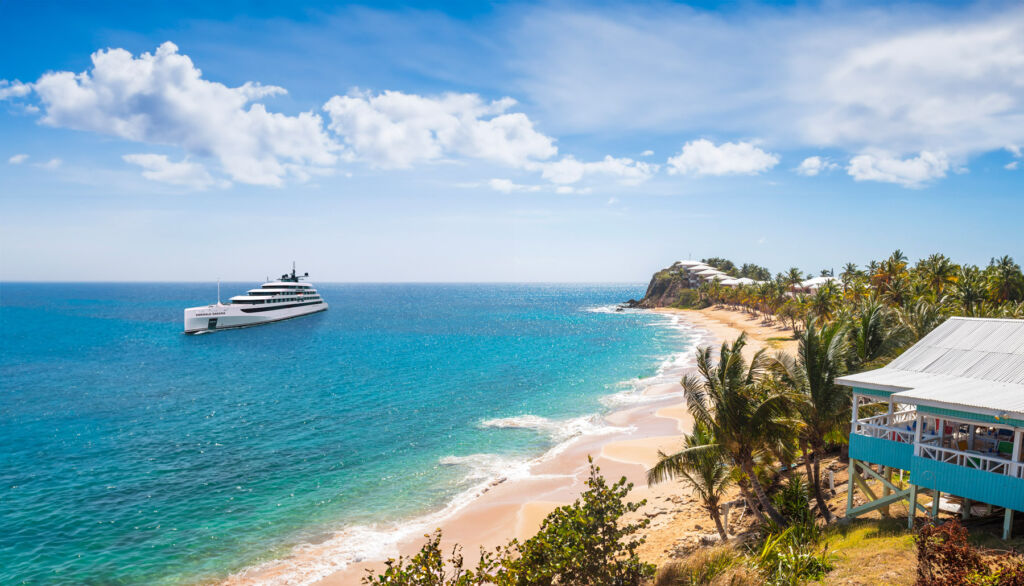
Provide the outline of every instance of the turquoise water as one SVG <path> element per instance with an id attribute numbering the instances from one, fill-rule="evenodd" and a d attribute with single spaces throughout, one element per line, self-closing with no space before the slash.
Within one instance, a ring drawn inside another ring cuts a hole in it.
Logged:
<path id="1" fill-rule="evenodd" d="M 642 286 L 477 285 L 317 285 L 330 306 L 329 312 L 267 326 L 191 337 L 182 335 L 182 308 L 208 302 L 216 291 L 208 284 L 0 284 L 0 450 L 0 583 L 189 583 L 215 579 L 287 553 L 297 544 L 320 541 L 340 528 L 408 518 L 436 510 L 492 472 L 496 463 L 537 456 L 565 437 L 565 430 L 601 425 L 587 415 L 607 411 L 601 399 L 624 389 L 622 382 L 654 374 L 665 358 L 685 347 L 686 335 L 653 314 L 601 312 L 592 309 L 643 294 Z M 253 283 L 224 284 L 226 295 L 243 291 Z"/>

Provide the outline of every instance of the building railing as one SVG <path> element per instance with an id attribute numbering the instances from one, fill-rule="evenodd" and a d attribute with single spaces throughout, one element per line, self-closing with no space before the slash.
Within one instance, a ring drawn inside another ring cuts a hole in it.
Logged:
<path id="1" fill-rule="evenodd" d="M 886 413 L 857 420 L 852 432 L 861 435 L 903 443 L 914 443 L 914 429 L 906 429 L 915 421 L 916 411 L 908 410 L 890 414 Z"/>
<path id="2" fill-rule="evenodd" d="M 1021 466 L 1009 460 L 996 457 L 992 457 L 973 452 L 958 450 L 931 445 L 918 444 L 918 456 L 942 462 L 998 474 L 1021 478 Z"/>

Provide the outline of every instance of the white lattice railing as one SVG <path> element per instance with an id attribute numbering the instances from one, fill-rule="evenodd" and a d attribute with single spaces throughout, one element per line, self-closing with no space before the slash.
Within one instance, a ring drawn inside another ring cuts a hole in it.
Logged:
<path id="1" fill-rule="evenodd" d="M 919 444 L 918 448 L 920 457 L 974 469 L 1021 478 L 1021 467 L 1010 460 L 936 446 Z"/>
<path id="2" fill-rule="evenodd" d="M 858 419 L 854 428 L 854 432 L 860 435 L 893 441 L 901 443 L 913 443 L 914 431 L 906 429 L 908 424 L 915 421 L 915 411 L 903 411 L 891 414 L 886 413 L 862 419 Z"/>

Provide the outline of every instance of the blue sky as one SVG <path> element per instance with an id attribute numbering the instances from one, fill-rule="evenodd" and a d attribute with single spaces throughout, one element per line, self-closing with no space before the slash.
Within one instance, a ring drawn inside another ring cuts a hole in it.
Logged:
<path id="1" fill-rule="evenodd" d="M 939 250 L 962 262 L 982 263 L 1006 253 L 1024 261 L 1024 11 L 1018 3 L 939 4 L 753 3 L 481 3 L 332 5 L 328 3 L 0 3 L 0 280 L 257 280 L 295 261 L 320 281 L 644 281 L 655 270 L 683 257 L 723 256 L 780 270 L 794 265 L 810 271 L 878 258 L 899 247 L 913 259 Z"/>

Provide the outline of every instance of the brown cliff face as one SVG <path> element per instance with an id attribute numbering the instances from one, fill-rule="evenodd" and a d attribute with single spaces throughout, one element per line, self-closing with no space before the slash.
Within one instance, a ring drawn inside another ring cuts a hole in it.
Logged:
<path id="1" fill-rule="evenodd" d="M 682 269 L 670 267 L 662 270 L 653 275 L 643 299 L 637 302 L 633 300 L 627 305 L 632 307 L 649 308 L 665 307 L 672 306 L 677 304 L 683 291 L 689 288 L 687 279 Z"/>

